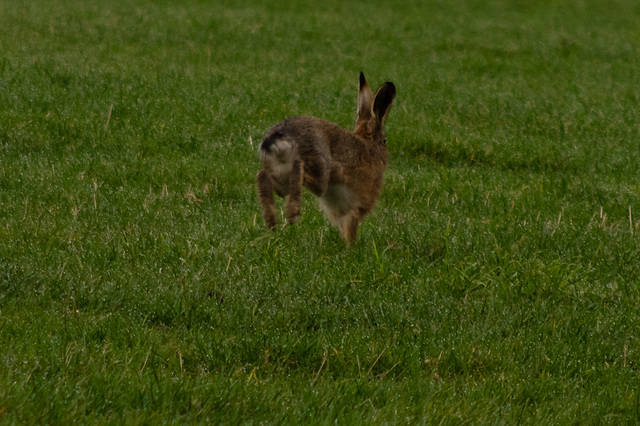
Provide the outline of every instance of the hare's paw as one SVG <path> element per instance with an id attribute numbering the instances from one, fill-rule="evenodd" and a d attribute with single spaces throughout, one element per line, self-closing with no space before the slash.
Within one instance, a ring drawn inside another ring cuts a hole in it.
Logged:
<path id="1" fill-rule="evenodd" d="M 290 225 L 296 224 L 295 223 L 299 222 L 300 218 L 300 204 L 298 203 L 288 203 L 286 207 L 286 211 L 287 221 Z"/>

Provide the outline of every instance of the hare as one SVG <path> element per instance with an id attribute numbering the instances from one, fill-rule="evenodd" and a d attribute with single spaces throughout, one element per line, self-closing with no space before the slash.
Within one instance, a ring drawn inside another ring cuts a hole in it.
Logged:
<path id="1" fill-rule="evenodd" d="M 269 130 L 258 148 L 263 167 L 256 176 L 259 198 L 263 208 L 263 216 L 268 228 L 274 229 L 277 221 L 273 193 L 286 198 L 285 208 L 288 224 L 294 224 L 299 220 L 301 189 L 303 185 L 318 198 L 320 206 L 333 224 L 337 226 L 347 245 L 356 241 L 358 224 L 373 209 L 380 193 L 387 160 L 386 138 L 383 128 L 396 94 L 395 85 L 391 82 L 383 83 L 374 96 L 361 71 L 359 78 L 359 91 L 357 101 L 357 117 L 354 131 L 348 131 L 335 124 L 315 117 L 295 116 L 278 123 Z"/>

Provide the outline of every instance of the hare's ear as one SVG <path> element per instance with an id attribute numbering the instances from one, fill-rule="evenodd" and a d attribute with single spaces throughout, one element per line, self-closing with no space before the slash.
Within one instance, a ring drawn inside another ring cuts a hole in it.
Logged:
<path id="1" fill-rule="evenodd" d="M 381 127 L 384 125 L 396 95 L 396 86 L 391 82 L 385 82 L 376 92 L 373 103 L 373 113 L 379 122 Z"/>
<path id="2" fill-rule="evenodd" d="M 357 114 L 359 118 L 370 118 L 372 110 L 373 98 L 372 92 L 366 81 L 364 74 L 360 71 L 359 82 L 359 90 L 357 102 Z"/>

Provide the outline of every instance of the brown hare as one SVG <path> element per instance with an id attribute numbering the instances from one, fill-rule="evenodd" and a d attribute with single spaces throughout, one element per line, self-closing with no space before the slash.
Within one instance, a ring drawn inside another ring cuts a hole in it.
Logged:
<path id="1" fill-rule="evenodd" d="M 335 124 L 315 117 L 295 116 L 277 124 L 268 131 L 259 148 L 263 168 L 256 176 L 259 197 L 267 227 L 274 228 L 277 223 L 273 192 L 286 199 L 285 206 L 287 219 L 290 225 L 298 221 L 300 213 L 301 186 L 305 186 L 318 198 L 320 205 L 332 223 L 336 225 L 347 245 L 356 241 L 358 225 L 365 215 L 372 210 L 380 194 L 387 157 L 386 137 L 383 128 L 396 94 L 395 84 L 389 82 L 383 83 L 374 95 L 367 83 L 364 74 L 360 72 L 357 105 L 357 117 L 354 131 L 348 131 Z"/>

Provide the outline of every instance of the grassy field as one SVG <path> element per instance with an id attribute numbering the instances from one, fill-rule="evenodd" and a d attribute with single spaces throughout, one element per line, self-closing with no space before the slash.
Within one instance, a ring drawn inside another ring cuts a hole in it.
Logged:
<path id="1" fill-rule="evenodd" d="M 632 424 L 640 422 L 640 33 L 637 26 L 640 5 L 636 0 L 442 1 L 243 1 L 234 6 L 202 1 L 0 1 L 0 424 L 129 423 L 379 423 Z M 397 84 L 398 96 L 387 123 L 390 162 L 378 207 L 360 226 L 358 243 L 349 250 L 319 211 L 310 192 L 303 195 L 302 223 L 273 232 L 265 230 L 253 180 L 260 167 L 256 147 L 269 126 L 293 114 L 317 115 L 349 128 L 354 124 L 358 72 L 363 70 L 374 87 L 389 79 Z"/>

